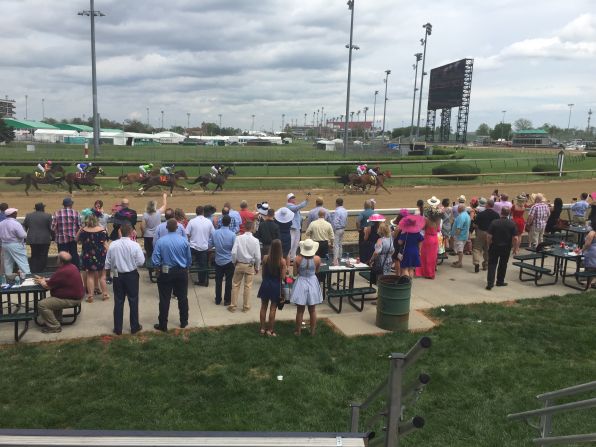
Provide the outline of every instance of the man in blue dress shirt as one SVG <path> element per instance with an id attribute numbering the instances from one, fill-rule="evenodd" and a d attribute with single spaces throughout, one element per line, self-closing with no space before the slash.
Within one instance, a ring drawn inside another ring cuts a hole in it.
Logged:
<path id="1" fill-rule="evenodd" d="M 190 247 L 188 239 L 177 234 L 178 222 L 172 218 L 167 221 L 168 234 L 160 238 L 155 245 L 152 257 L 152 265 L 162 268 L 157 280 L 159 295 L 159 312 L 158 323 L 154 325 L 155 329 L 165 332 L 167 328 L 170 300 L 173 292 L 177 298 L 180 316 L 180 327 L 185 328 L 188 324 L 188 300 L 187 296 L 188 286 L 188 270 L 192 262 Z"/>
<path id="2" fill-rule="evenodd" d="M 295 214 L 293 219 L 290 232 L 291 234 L 291 246 L 289 256 L 292 263 L 295 259 L 296 253 L 301 237 L 302 218 L 300 212 L 301 209 L 305 207 L 308 203 L 308 198 L 311 194 L 307 192 L 307 198 L 299 204 L 296 203 L 296 196 L 292 193 L 287 193 L 287 202 L 286 207 Z"/>
<path id="3" fill-rule="evenodd" d="M 333 260 L 334 264 L 343 256 L 343 239 L 348 216 L 347 210 L 343 207 L 343 198 L 336 198 L 336 209 L 331 215 L 331 222 L 334 234 L 334 247 Z"/>
<path id="4" fill-rule="evenodd" d="M 226 282 L 223 300 L 225 306 L 231 306 L 231 300 L 232 280 L 234 273 L 234 264 L 232 258 L 232 250 L 235 242 L 236 236 L 234 232 L 230 230 L 231 216 L 227 214 L 222 216 L 221 221 L 221 228 L 214 231 L 209 245 L 215 247 L 215 294 L 215 304 L 221 304 L 222 298 L 222 283 L 224 276 Z"/>

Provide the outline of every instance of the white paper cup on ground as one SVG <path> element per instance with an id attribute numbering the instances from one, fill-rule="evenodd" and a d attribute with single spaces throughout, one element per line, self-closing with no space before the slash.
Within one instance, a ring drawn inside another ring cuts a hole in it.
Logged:
<path id="1" fill-rule="evenodd" d="M 278 375 L 277 378 L 278 381 L 283 381 L 283 375 Z"/>

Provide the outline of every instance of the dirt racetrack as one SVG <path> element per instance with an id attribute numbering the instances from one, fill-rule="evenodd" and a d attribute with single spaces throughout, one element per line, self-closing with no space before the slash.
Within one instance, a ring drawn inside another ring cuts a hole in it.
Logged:
<path id="1" fill-rule="evenodd" d="M 484 196 L 488 197 L 496 187 L 513 198 L 521 192 L 541 192 L 551 201 L 556 197 L 561 197 L 565 203 L 569 203 L 573 197 L 578 197 L 581 192 L 596 192 L 596 182 L 588 180 L 576 181 L 549 181 L 544 183 L 487 185 L 463 185 L 400 188 L 390 188 L 391 194 L 380 190 L 377 194 L 347 193 L 342 195 L 341 190 L 311 190 L 313 204 L 315 197 L 322 196 L 327 208 L 334 208 L 335 198 L 339 196 L 344 197 L 344 206 L 349 209 L 361 209 L 364 199 L 373 197 L 377 202 L 377 208 L 391 208 L 414 207 L 418 199 L 427 199 L 434 195 L 441 199 L 446 197 L 453 201 L 461 194 L 465 194 L 467 198 Z M 189 192 L 176 192 L 172 198 L 168 197 L 168 207 L 181 208 L 188 212 L 194 212 L 195 207 L 200 204 L 214 204 L 219 210 L 227 200 L 237 209 L 241 199 L 247 200 L 250 208 L 255 208 L 255 204 L 262 201 L 267 201 L 276 208 L 286 203 L 286 193 L 293 192 L 300 201 L 305 196 L 307 191 L 288 190 L 281 185 L 277 190 L 255 190 L 219 192 L 214 195 L 198 191 Z M 140 197 L 137 192 L 110 190 L 112 191 L 80 192 L 73 193 L 74 208 L 78 210 L 92 206 L 95 199 L 102 199 L 107 212 L 125 196 L 129 198 L 132 208 L 141 213 L 149 199 L 161 201 L 161 193 L 155 190 Z M 61 207 L 62 200 L 69 193 L 61 192 L 31 192 L 29 197 L 15 187 L 14 191 L 0 193 L 0 202 L 7 202 L 9 206 L 18 208 L 21 216 L 33 210 L 34 204 L 41 201 L 46 204 L 46 211 L 51 212 Z"/>

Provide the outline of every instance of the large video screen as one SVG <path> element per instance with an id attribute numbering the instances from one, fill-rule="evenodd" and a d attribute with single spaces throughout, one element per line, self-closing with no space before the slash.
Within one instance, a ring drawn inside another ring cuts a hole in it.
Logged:
<path id="1" fill-rule="evenodd" d="M 462 97 L 466 64 L 466 58 L 440 67 L 432 69 L 430 76 L 428 108 L 430 110 L 458 107 L 462 105 Z"/>

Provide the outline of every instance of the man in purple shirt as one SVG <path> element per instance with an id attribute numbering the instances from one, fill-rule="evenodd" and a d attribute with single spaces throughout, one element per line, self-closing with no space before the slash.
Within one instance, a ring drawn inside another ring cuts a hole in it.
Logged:
<path id="1" fill-rule="evenodd" d="M 501 210 L 506 207 L 510 209 L 513 207 L 512 202 L 509 201 L 508 196 L 507 194 L 501 194 L 500 197 L 500 201 L 495 201 L 493 209 L 497 214 L 501 215 Z"/>
<path id="2" fill-rule="evenodd" d="M 18 210 L 14 208 L 8 208 L 5 212 L 6 218 L 0 224 L 0 240 L 2 243 L 2 256 L 6 273 L 12 274 L 14 269 L 14 264 L 16 263 L 22 276 L 30 273 L 30 268 L 28 262 L 24 240 L 27 235 L 22 225 L 16 219 Z"/>

